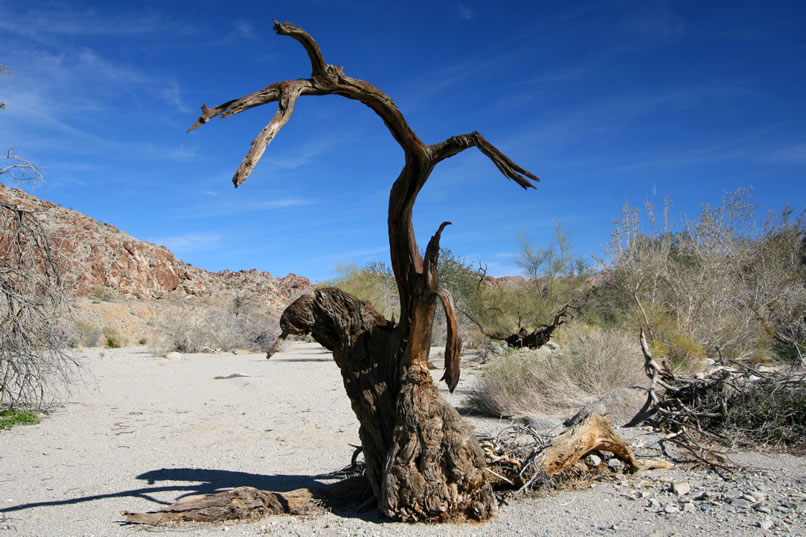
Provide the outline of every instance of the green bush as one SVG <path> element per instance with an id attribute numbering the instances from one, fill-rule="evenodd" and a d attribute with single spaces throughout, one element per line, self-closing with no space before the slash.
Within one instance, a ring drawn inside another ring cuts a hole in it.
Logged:
<path id="1" fill-rule="evenodd" d="M 8 409 L 0 409 L 0 430 L 9 428 L 16 425 L 25 425 L 36 424 L 40 422 L 40 420 L 37 415 L 30 411 L 19 409 Z"/>
<path id="2" fill-rule="evenodd" d="M 748 388 L 743 389 L 728 400 L 728 412 L 722 427 L 726 433 L 744 443 L 756 446 L 780 447 L 785 446 L 794 448 L 801 452 L 806 451 L 806 383 L 803 378 L 787 383 L 782 383 L 772 378 L 765 378 L 757 381 Z"/>
<path id="3" fill-rule="evenodd" d="M 788 362 L 804 361 L 806 335 L 806 263 L 806 226 L 803 215 L 795 222 L 789 210 L 770 215 L 764 223 L 758 220 L 747 189 L 726 194 L 721 205 L 705 205 L 696 219 L 684 219 L 675 227 L 668 218 L 671 204 L 667 199 L 663 212 L 663 222 L 659 222 L 653 206 L 647 204 L 643 223 L 639 208 L 625 205 L 611 237 L 601 287 L 608 290 L 599 294 L 610 300 L 603 303 L 592 293 L 591 309 L 599 320 L 623 321 L 648 328 L 653 337 L 657 354 L 685 369 L 693 367 L 704 356 L 738 359 L 774 355 Z M 626 305 L 628 313 L 626 317 L 621 313 Z"/>

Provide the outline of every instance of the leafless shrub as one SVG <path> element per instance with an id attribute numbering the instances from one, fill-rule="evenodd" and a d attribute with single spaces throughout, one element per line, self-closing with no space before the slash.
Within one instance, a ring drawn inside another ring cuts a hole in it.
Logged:
<path id="1" fill-rule="evenodd" d="M 573 327 L 564 334 L 565 347 L 552 353 L 545 349 L 535 351 L 508 349 L 498 356 L 489 359 L 470 398 L 470 405 L 489 415 L 513 417 L 518 416 L 563 413 L 588 403 L 618 388 L 645 383 L 640 350 L 626 334 L 587 327 Z"/>
<path id="2" fill-rule="evenodd" d="M 41 169 L 38 165 L 31 161 L 24 158 L 20 152 L 12 148 L 8 150 L 6 156 L 0 156 L 0 160 L 5 161 L 0 164 L 0 179 L 5 180 L 10 179 L 19 185 L 26 183 L 32 186 L 43 180 Z"/>
<path id="3" fill-rule="evenodd" d="M 758 222 L 746 188 L 726 195 L 721 205 L 705 205 L 697 219 L 683 219 L 681 226 L 673 228 L 669 220 L 670 202 L 666 202 L 661 220 L 650 203 L 646 205 L 647 226 L 641 222 L 640 210 L 626 204 L 610 240 L 607 284 L 620 293 L 624 303 L 630 303 L 633 323 L 647 328 L 655 354 L 669 358 L 675 366 L 690 370 L 705 356 L 733 358 L 762 357 L 765 353 L 787 358 L 774 344 L 789 350 L 790 358 L 802 358 L 806 335 L 806 264 L 802 261 L 806 252 L 803 220 L 792 221 L 790 211 L 771 215 L 763 225 Z"/>
<path id="4" fill-rule="evenodd" d="M 175 351 L 188 353 L 238 349 L 267 351 L 279 333 L 278 319 L 265 312 L 260 311 L 256 301 L 237 295 L 230 304 L 225 306 L 198 303 L 184 306 L 181 312 L 164 314 L 157 322 L 158 335 L 155 344 L 155 352 L 166 352 Z"/>
<path id="5" fill-rule="evenodd" d="M 0 405 L 28 407 L 43 407 L 55 402 L 64 393 L 78 366 L 77 359 L 67 347 L 69 339 L 65 321 L 69 319 L 69 311 L 65 302 L 65 289 L 58 252 L 51 237 L 41 224 L 36 214 L 0 201 Z M 0 173 L 9 173 L 6 167 Z"/>

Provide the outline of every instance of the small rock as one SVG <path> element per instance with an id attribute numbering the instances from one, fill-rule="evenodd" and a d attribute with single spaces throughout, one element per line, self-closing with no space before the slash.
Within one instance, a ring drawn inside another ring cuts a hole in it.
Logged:
<path id="1" fill-rule="evenodd" d="M 711 505 L 707 504 L 704 504 L 700 505 L 700 510 L 706 512 L 711 511 L 712 509 Z"/>
<path id="2" fill-rule="evenodd" d="M 693 512 L 694 510 L 694 505 L 691 503 L 686 503 L 682 505 L 682 512 L 688 513 L 689 512 Z"/>
<path id="3" fill-rule="evenodd" d="M 740 509 L 746 509 L 751 507 L 751 503 L 743 498 L 739 497 L 741 498 L 736 498 L 731 501 L 730 504 L 733 507 Z"/>
<path id="4" fill-rule="evenodd" d="M 230 352 L 234 355 L 238 355 L 239 353 L 240 352 L 236 349 L 234 349 Z"/>
<path id="5" fill-rule="evenodd" d="M 661 507 L 660 502 L 656 499 L 654 498 L 650 498 L 647 504 L 647 508 L 651 510 L 659 510 Z"/>
<path id="6" fill-rule="evenodd" d="M 692 500 L 698 501 L 702 501 L 708 499 L 710 496 L 708 492 L 706 491 L 702 491 L 692 496 Z"/>
<path id="7" fill-rule="evenodd" d="M 679 497 L 687 494 L 691 491 L 691 487 L 688 483 L 684 482 L 673 482 L 671 485 L 671 491 Z"/>
<path id="8" fill-rule="evenodd" d="M 757 503 L 758 501 L 755 496 L 754 496 L 750 494 L 745 494 L 741 497 L 751 503 Z"/>
<path id="9" fill-rule="evenodd" d="M 680 510 L 678 506 L 670 503 L 671 504 L 667 504 L 664 508 L 664 512 L 668 514 L 678 513 Z"/>
<path id="10" fill-rule="evenodd" d="M 766 514 L 771 514 L 772 510 L 768 507 L 762 505 L 758 505 L 754 507 L 756 511 Z"/>
<path id="11" fill-rule="evenodd" d="M 251 377 L 247 374 L 241 373 L 236 372 L 226 376 L 223 376 L 215 377 L 220 380 L 239 378 L 246 378 Z"/>
<path id="12" fill-rule="evenodd" d="M 594 454 L 590 454 L 586 457 L 588 465 L 592 467 L 597 467 L 602 463 L 602 459 L 598 456 Z"/>
<path id="13" fill-rule="evenodd" d="M 179 360 L 183 359 L 183 355 L 181 353 L 174 351 L 167 353 L 165 357 L 168 359 L 175 360 Z"/>
<path id="14" fill-rule="evenodd" d="M 617 458 L 612 458 L 608 460 L 607 465 L 612 469 L 617 469 L 621 468 L 622 464 L 622 461 Z"/>
<path id="15" fill-rule="evenodd" d="M 774 526 L 774 522 L 772 520 L 766 519 L 767 520 L 760 521 L 756 523 L 757 527 L 758 527 L 764 530 L 768 530 L 770 529 Z"/>

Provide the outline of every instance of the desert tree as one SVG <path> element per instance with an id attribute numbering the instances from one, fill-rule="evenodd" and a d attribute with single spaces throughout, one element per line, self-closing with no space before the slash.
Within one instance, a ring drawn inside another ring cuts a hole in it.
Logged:
<path id="1" fill-rule="evenodd" d="M 471 430 L 462 420 L 454 408 L 440 396 L 427 367 L 432 319 L 438 302 L 444 307 L 447 330 L 444 377 L 451 391 L 459 381 L 459 359 L 461 348 L 451 295 L 439 286 L 438 267 L 441 233 L 450 222 L 443 222 L 429 241 L 422 256 L 411 224 L 415 199 L 437 164 L 474 146 L 490 159 L 502 174 L 524 189 L 533 188 L 538 177 L 523 169 L 476 132 L 453 136 L 433 145 L 423 142 L 414 132 L 391 98 L 368 82 L 347 76 L 342 67 L 326 63 L 320 47 L 307 32 L 289 23 L 274 23 L 275 32 L 292 38 L 305 48 L 312 64 L 311 78 L 276 82 L 254 93 L 213 108 L 202 106 L 202 114 L 191 130 L 217 117 L 224 118 L 267 103 L 278 102 L 278 109 L 266 127 L 258 134 L 232 180 L 236 187 L 246 181 L 271 141 L 290 118 L 299 97 L 306 95 L 338 95 L 364 103 L 380 117 L 405 154 L 405 165 L 390 190 L 387 222 L 392 266 L 400 302 L 399 322 L 389 321 L 376 312 L 371 304 L 335 288 L 319 288 L 293 302 L 281 316 L 281 336 L 309 334 L 332 352 L 360 425 L 359 431 L 366 465 L 366 474 L 382 514 L 398 520 L 483 520 L 495 515 L 498 506 L 486 474 L 483 454 Z"/>
<path id="2" fill-rule="evenodd" d="M 0 406 L 41 407 L 55 401 L 72 378 L 78 364 L 72 352 L 66 348 L 69 336 L 65 328 L 69 312 L 65 299 L 64 268 L 57 243 L 43 224 L 43 211 L 35 211 L 22 208 L 9 197 L 7 201 L 0 199 Z M 33 163 L 22 158 L 10 151 L 0 169 L 0 178 L 9 177 L 19 181 L 34 181 L 41 178 L 39 168 Z"/>

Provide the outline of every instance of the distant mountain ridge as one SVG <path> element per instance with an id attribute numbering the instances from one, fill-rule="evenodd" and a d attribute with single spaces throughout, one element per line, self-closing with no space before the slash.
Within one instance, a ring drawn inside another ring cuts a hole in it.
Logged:
<path id="1" fill-rule="evenodd" d="M 109 288 L 123 296 L 144 299 L 191 296 L 208 296 L 228 292 L 256 295 L 274 305 L 287 304 L 290 299 L 313 284 L 306 278 L 292 273 L 282 278 L 275 278 L 268 272 L 253 270 L 232 272 L 228 270 L 215 273 L 195 267 L 180 260 L 165 247 L 136 239 L 112 225 L 100 222 L 79 212 L 40 199 L 21 190 L 7 187 L 0 182 L 0 201 L 23 210 L 34 212 L 54 239 L 54 243 L 65 260 L 65 275 L 77 296 L 86 296 L 102 288 Z"/>

